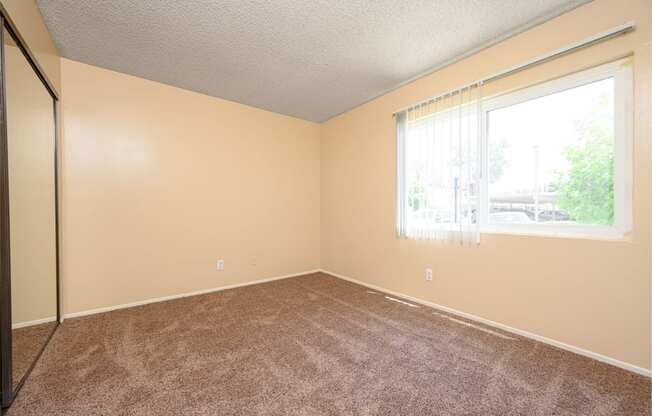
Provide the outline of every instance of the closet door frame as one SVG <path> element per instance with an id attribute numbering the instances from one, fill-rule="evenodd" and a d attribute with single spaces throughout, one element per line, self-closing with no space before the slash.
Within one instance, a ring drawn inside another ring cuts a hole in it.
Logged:
<path id="1" fill-rule="evenodd" d="M 0 370 L 1 408 L 9 407 L 45 349 L 62 319 L 60 296 L 59 221 L 59 165 L 58 161 L 59 147 L 59 128 L 57 115 L 59 98 L 52 84 L 39 64 L 4 7 L 0 3 Z M 22 52 L 25 58 L 52 98 L 54 123 L 54 151 L 52 157 L 54 158 L 55 234 L 56 286 L 56 324 L 26 372 L 14 389 L 12 369 L 11 267 L 10 256 L 10 227 L 8 161 L 5 73 L 5 36 L 10 36 Z"/>

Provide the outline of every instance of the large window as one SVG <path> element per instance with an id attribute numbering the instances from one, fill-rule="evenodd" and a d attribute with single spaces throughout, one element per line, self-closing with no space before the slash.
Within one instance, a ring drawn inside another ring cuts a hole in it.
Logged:
<path id="1" fill-rule="evenodd" d="M 524 89 L 483 100 L 480 111 L 465 113 L 464 107 L 452 107 L 406 122 L 404 166 L 403 171 L 406 224 L 412 228 L 441 230 L 461 223 L 474 225 L 482 232 L 499 232 L 553 235 L 575 235 L 613 238 L 621 236 L 631 228 L 631 70 L 624 62 L 619 61 Z M 456 139 L 467 134 L 476 134 L 479 143 L 478 150 L 457 148 L 473 141 Z"/>

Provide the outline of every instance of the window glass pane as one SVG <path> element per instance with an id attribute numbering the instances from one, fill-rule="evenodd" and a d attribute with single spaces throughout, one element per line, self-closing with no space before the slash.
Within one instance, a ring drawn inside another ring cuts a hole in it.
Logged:
<path id="1" fill-rule="evenodd" d="M 488 112 L 487 117 L 488 140 L 489 200 L 488 223 L 493 224 L 530 224 L 534 223 L 612 225 L 614 217 L 614 187 L 613 183 L 614 161 L 614 78 L 606 79 Z"/>
<path id="2" fill-rule="evenodd" d="M 452 130 L 457 127 L 447 118 L 441 117 L 436 122 L 431 119 L 415 123 L 409 127 L 407 138 L 406 157 L 408 161 L 406 174 L 408 206 L 408 221 L 413 226 L 426 226 L 430 223 L 454 223 L 454 161 L 452 157 L 455 153 L 453 149 L 457 142 L 453 140 L 454 134 Z"/>
<path id="3" fill-rule="evenodd" d="M 407 222 L 410 227 L 433 228 L 456 224 L 472 224 L 476 223 L 478 161 L 477 146 L 478 116 L 474 106 L 462 106 L 439 112 L 432 116 L 408 124 L 405 150 L 406 154 L 406 166 L 405 170 L 407 205 Z"/>

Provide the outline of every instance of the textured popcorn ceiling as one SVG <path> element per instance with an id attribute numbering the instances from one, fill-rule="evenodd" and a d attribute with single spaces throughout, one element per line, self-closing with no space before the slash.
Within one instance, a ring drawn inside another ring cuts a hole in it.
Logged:
<path id="1" fill-rule="evenodd" d="M 37 0 L 40 9 L 62 55 L 67 58 L 293 116 L 319 122 L 350 109 L 434 68 L 578 6 L 587 0 L 302 0 L 256 1 L 252 0 Z"/>

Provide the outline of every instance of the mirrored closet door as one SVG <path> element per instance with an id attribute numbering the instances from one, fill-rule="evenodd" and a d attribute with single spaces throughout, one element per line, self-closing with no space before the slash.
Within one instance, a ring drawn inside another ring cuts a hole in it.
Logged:
<path id="1" fill-rule="evenodd" d="M 58 294 L 58 256 L 56 138 L 55 96 L 11 23 L 3 17 L 2 44 L 2 120 L 0 162 L 2 174 L 0 186 L 0 215 L 2 282 L 0 342 L 2 363 L 2 407 L 9 405 L 38 359 L 57 326 L 59 319 Z"/>

